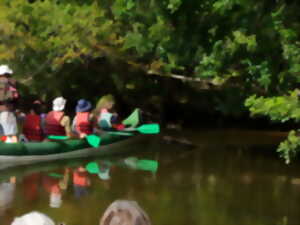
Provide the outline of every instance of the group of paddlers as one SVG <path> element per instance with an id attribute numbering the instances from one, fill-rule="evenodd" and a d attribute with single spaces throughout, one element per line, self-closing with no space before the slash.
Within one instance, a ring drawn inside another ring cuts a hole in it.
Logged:
<path id="1" fill-rule="evenodd" d="M 76 109 L 76 114 L 73 120 L 71 121 L 70 117 L 65 114 L 65 107 L 67 100 L 62 97 L 58 97 L 53 100 L 52 111 L 48 112 L 49 113 L 42 112 L 43 104 L 40 100 L 36 100 L 31 104 L 27 113 L 23 113 L 17 112 L 14 108 L 14 102 L 18 97 L 18 93 L 15 84 L 16 82 L 11 78 L 12 70 L 6 65 L 0 65 L 0 131 L 1 141 L 8 143 L 14 143 L 18 142 L 20 138 L 24 141 L 42 141 L 50 135 L 63 136 L 67 136 L 77 138 L 82 138 L 100 129 L 105 130 L 115 129 L 120 130 L 124 129 L 124 125 L 118 123 L 118 118 L 116 113 L 110 112 L 115 102 L 113 95 L 105 95 L 99 100 L 94 109 L 92 109 L 92 104 L 87 100 L 81 99 L 77 102 Z M 19 139 L 17 134 L 21 134 Z"/>

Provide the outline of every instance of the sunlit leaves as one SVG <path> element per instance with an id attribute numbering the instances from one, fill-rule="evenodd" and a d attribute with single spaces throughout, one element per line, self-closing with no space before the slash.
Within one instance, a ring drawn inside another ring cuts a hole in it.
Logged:
<path id="1" fill-rule="evenodd" d="M 287 139 L 278 146 L 277 152 L 279 153 L 280 157 L 284 159 L 287 165 L 288 164 L 290 163 L 292 159 L 294 159 L 299 152 L 300 150 L 300 137 L 295 130 L 291 130 L 289 134 Z"/>
<path id="2" fill-rule="evenodd" d="M 249 59 L 246 59 L 241 62 L 247 66 L 247 72 L 252 76 L 247 79 L 251 82 L 256 82 L 266 90 L 267 90 L 271 83 L 271 74 L 269 68 L 269 63 L 266 61 L 265 61 L 258 65 L 253 64 Z"/>
<path id="3" fill-rule="evenodd" d="M 136 50 L 138 54 L 142 56 L 144 54 L 148 52 L 154 46 L 150 43 L 152 42 L 147 42 L 147 39 L 143 37 L 143 36 L 141 33 L 137 32 L 129 32 L 125 37 L 125 42 L 123 48 L 125 50 L 132 48 Z"/>
<path id="4" fill-rule="evenodd" d="M 263 115 L 268 116 L 272 119 L 270 120 L 285 122 L 289 120 L 291 120 L 300 121 L 300 115 L 298 95 L 297 96 L 298 91 L 296 91 L 289 93 L 291 94 L 286 96 L 270 97 L 259 97 L 255 96 L 255 95 L 248 98 L 245 102 L 245 106 L 249 108 L 252 115 Z"/>
<path id="5" fill-rule="evenodd" d="M 234 31 L 233 34 L 235 42 L 241 45 L 245 44 L 247 46 L 247 50 L 250 51 L 254 51 L 256 49 L 257 45 L 256 41 L 256 37 L 257 36 L 253 35 L 248 36 L 243 33 L 240 31 Z"/>
<path id="6" fill-rule="evenodd" d="M 213 10 L 222 14 L 223 14 L 227 11 L 230 10 L 236 5 L 240 4 L 243 1 L 241 0 L 218 0 L 213 3 Z"/>
<path id="7" fill-rule="evenodd" d="M 180 6 L 184 0 L 169 0 L 169 2 L 167 6 L 167 8 L 172 12 L 170 13 L 174 13 Z"/>

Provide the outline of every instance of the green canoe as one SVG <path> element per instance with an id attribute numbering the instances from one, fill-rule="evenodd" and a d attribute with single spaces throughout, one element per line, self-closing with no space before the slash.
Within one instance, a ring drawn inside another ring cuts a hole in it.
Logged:
<path id="1" fill-rule="evenodd" d="M 0 143 L 0 168 L 5 167 L 39 162 L 56 160 L 74 158 L 78 158 L 96 156 L 102 156 L 114 154 L 123 152 L 122 150 L 126 145 L 130 145 L 137 140 L 142 139 L 145 135 L 138 134 L 137 132 L 129 132 L 133 134 L 132 136 L 122 135 L 122 132 L 105 132 L 99 135 L 101 139 L 101 145 L 97 148 L 91 147 L 86 139 L 78 139 L 58 141 L 44 142 L 12 143 Z M 132 123 L 136 123 L 136 120 L 139 120 L 138 114 L 136 110 L 130 116 Z M 133 119 L 132 115 L 135 115 Z"/>

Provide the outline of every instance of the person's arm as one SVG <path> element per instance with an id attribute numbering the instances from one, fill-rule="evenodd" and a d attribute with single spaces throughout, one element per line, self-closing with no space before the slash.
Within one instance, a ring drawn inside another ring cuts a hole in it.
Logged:
<path id="1" fill-rule="evenodd" d="M 43 113 L 40 115 L 40 120 L 41 118 L 40 122 L 41 120 L 41 125 L 40 123 L 41 127 L 43 134 L 46 134 L 45 123 L 46 125 L 46 118 L 47 114 Z"/>
<path id="2" fill-rule="evenodd" d="M 70 121 L 70 117 L 68 116 L 64 116 L 61 120 L 60 124 L 65 128 L 66 135 L 70 137 L 73 136 L 71 130 Z"/>
<path id="3" fill-rule="evenodd" d="M 76 115 L 73 119 L 71 127 L 72 132 L 77 133 L 76 126 Z"/>

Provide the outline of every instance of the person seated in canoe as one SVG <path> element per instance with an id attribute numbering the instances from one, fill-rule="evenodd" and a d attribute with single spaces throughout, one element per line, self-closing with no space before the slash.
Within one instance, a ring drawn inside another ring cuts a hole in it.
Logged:
<path id="1" fill-rule="evenodd" d="M 1 140 L 7 143 L 13 143 L 18 142 L 17 134 L 18 130 L 17 125 L 17 120 L 14 112 L 16 103 L 19 97 L 18 92 L 16 88 L 16 80 L 12 78 L 13 70 L 7 65 L 1 65 L 0 68 L 0 132 Z"/>
<path id="2" fill-rule="evenodd" d="M 34 141 L 38 142 L 43 141 L 44 137 L 42 126 L 41 108 L 41 104 L 40 103 L 35 101 L 36 102 L 33 102 L 28 113 L 25 118 L 23 124 L 23 133 L 25 137 L 28 141 Z"/>
<path id="3" fill-rule="evenodd" d="M 45 134 L 47 135 L 66 136 L 72 137 L 73 136 L 71 131 L 70 122 L 70 117 L 66 115 L 64 111 L 65 107 L 66 101 L 67 100 L 62 97 L 58 97 L 53 100 L 53 110 L 48 113 L 45 119 Z"/>
<path id="4" fill-rule="evenodd" d="M 85 136 L 93 133 L 93 118 L 91 113 L 90 112 L 92 106 L 90 102 L 84 99 L 80 99 L 77 103 L 76 110 L 76 115 L 73 120 L 72 127 L 72 131 L 77 134 L 80 138 L 84 138 Z"/>
<path id="5" fill-rule="evenodd" d="M 6 111 L 0 113 L 0 131 L 1 141 L 5 142 L 6 143 L 17 143 L 18 141 L 17 132 L 18 134 L 18 128 L 17 119 L 10 105 L 6 106 Z"/>
<path id="6" fill-rule="evenodd" d="M 102 97 L 101 97 L 96 106 L 95 115 L 97 122 L 97 127 L 99 127 L 103 130 L 107 131 L 116 129 L 118 130 L 122 130 L 125 128 L 123 124 L 118 123 L 118 114 L 114 112 L 111 112 L 113 107 L 115 103 L 115 98 L 111 95 L 106 95 Z"/>

